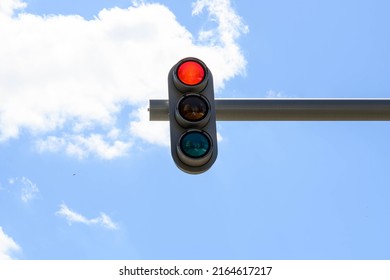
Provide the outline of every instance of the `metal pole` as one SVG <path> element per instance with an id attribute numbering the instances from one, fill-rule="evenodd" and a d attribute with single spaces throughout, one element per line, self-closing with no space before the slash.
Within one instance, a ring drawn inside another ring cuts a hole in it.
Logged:
<path id="1" fill-rule="evenodd" d="M 292 98 L 286 99 L 278 98 L 276 99 L 265 98 L 261 99 L 215 99 L 216 117 L 217 121 L 386 121 L 390 120 L 390 98 L 342 99 L 300 99 Z M 168 121 L 169 111 L 168 100 L 150 100 L 150 107 L 149 109 L 151 121 Z"/>

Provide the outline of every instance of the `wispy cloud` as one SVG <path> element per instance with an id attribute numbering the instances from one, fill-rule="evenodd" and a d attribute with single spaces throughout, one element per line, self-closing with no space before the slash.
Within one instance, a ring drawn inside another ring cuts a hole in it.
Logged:
<path id="1" fill-rule="evenodd" d="M 9 178 L 8 181 L 9 184 L 12 185 L 20 186 L 20 198 L 24 203 L 28 203 L 32 200 L 36 198 L 39 192 L 39 190 L 36 184 L 34 183 L 29 179 L 23 176 L 22 178 Z"/>
<path id="2" fill-rule="evenodd" d="M 213 72 L 216 90 L 222 89 L 226 81 L 244 72 L 246 63 L 237 41 L 239 36 L 249 30 L 233 9 L 229 0 L 198 0 L 193 5 L 193 15 L 207 13 L 213 27 L 193 35 L 177 21 L 175 15 L 166 7 L 160 4 L 146 4 L 141 2 L 126 9 L 117 8 L 103 9 L 93 20 L 87 20 L 77 15 L 61 15 L 39 16 L 19 11 L 28 4 L 26 0 L 0 0 L 0 38 L 8 44 L 0 44 L 0 137 L 0 141 L 11 141 L 25 131 L 30 135 L 37 151 L 56 153 L 63 151 L 69 155 L 79 158 L 95 155 L 104 159 L 111 159 L 125 155 L 142 140 L 152 144 L 167 145 L 169 136 L 168 126 L 149 122 L 146 109 L 149 98 L 167 98 L 166 77 L 169 70 L 179 59 L 188 56 L 196 56 L 205 61 Z"/>
<path id="3" fill-rule="evenodd" d="M 39 190 L 37 186 L 32 181 L 25 177 L 22 177 L 21 182 L 23 185 L 22 189 L 21 190 L 21 200 L 26 203 L 27 203 L 36 197 L 37 193 L 39 193 Z"/>
<path id="4" fill-rule="evenodd" d="M 101 211 L 100 215 L 96 218 L 89 219 L 82 215 L 68 208 L 68 206 L 64 204 L 60 204 L 60 209 L 56 212 L 56 216 L 57 215 L 64 218 L 68 221 L 69 224 L 75 223 L 79 223 L 87 225 L 98 225 L 111 230 L 118 230 L 119 226 L 111 220 L 111 218 L 106 214 L 102 212 Z"/>
<path id="5" fill-rule="evenodd" d="M 0 227 L 0 260 L 2 260 L 13 259 L 12 254 L 21 250 L 20 246 L 9 236 L 4 232 L 1 226 Z"/>
<path id="6" fill-rule="evenodd" d="M 285 98 L 287 97 L 283 92 L 279 91 L 272 90 L 268 90 L 266 93 L 266 98 Z"/>
<path id="7" fill-rule="evenodd" d="M 88 136 L 76 135 L 64 135 L 60 137 L 52 136 L 36 141 L 36 147 L 40 153 L 45 151 L 56 152 L 63 150 L 69 155 L 82 159 L 91 155 L 95 155 L 103 159 L 112 159 L 121 156 L 126 155 L 128 151 L 133 144 L 130 142 L 126 142 L 116 139 L 117 136 L 109 137 L 112 134 L 110 130 L 107 137 L 100 134 L 92 134 Z M 111 142 L 110 138 L 114 138 Z"/>

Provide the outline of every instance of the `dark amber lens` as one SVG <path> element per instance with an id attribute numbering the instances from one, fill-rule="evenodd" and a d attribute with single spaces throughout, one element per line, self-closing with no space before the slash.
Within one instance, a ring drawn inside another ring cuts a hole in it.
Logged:
<path id="1" fill-rule="evenodd" d="M 186 120 L 192 122 L 197 122 L 205 118 L 208 113 L 208 105 L 206 101 L 202 98 L 199 96 L 194 95 L 190 95 L 182 99 L 178 106 L 179 114 Z"/>

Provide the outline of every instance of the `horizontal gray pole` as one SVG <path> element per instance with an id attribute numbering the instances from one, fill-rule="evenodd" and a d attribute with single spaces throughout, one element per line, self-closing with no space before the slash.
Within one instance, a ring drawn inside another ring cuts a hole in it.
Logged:
<path id="1" fill-rule="evenodd" d="M 354 98 L 332 99 L 306 99 L 290 98 L 286 99 L 278 98 L 274 99 L 268 98 L 258 99 L 216 99 L 215 103 L 216 117 L 217 121 L 386 121 L 390 120 L 390 98 L 374 98 L 358 99 Z M 168 100 L 155 100 L 150 100 L 150 107 L 149 109 L 151 121 L 168 121 L 169 117 L 169 111 Z"/>

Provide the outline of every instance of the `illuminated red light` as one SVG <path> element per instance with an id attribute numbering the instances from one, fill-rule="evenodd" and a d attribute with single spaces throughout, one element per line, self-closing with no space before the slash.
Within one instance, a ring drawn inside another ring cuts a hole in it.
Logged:
<path id="1" fill-rule="evenodd" d="M 183 83 L 187 85 L 192 86 L 200 84 L 203 80 L 205 76 L 205 71 L 201 64 L 197 62 L 193 61 L 186 61 L 179 66 L 177 70 L 177 76 L 179 80 Z"/>

